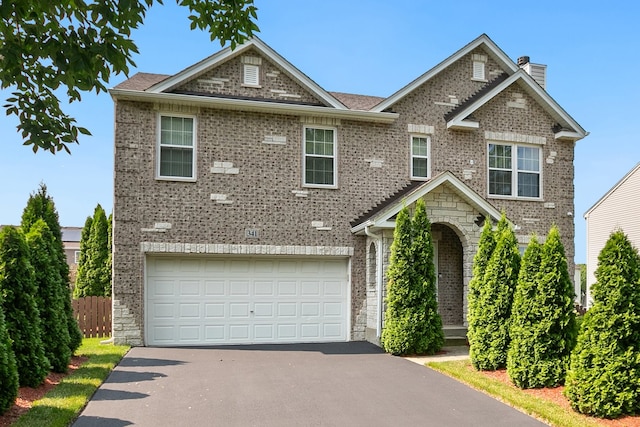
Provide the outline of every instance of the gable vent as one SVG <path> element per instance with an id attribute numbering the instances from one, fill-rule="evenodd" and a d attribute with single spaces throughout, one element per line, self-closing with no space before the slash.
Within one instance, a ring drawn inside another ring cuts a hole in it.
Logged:
<path id="1" fill-rule="evenodd" d="M 518 58 L 517 65 L 521 68 L 526 72 L 544 89 L 546 89 L 546 70 L 547 66 L 540 64 L 534 64 L 530 62 L 530 58 L 527 56 L 523 56 Z"/>
<path id="2" fill-rule="evenodd" d="M 243 83 L 250 86 L 259 86 L 259 66 L 255 65 L 248 64 L 244 64 L 244 68 Z"/>

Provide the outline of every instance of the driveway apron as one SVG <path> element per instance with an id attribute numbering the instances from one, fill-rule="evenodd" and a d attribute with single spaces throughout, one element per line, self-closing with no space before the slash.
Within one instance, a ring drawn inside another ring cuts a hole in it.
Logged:
<path id="1" fill-rule="evenodd" d="M 232 346 L 209 348 L 163 348 L 133 347 L 98 390 L 75 423 L 75 427 L 94 426 L 407 426 L 543 426 L 541 422 L 437 372 L 407 360 L 383 353 L 378 347 L 366 342 L 278 345 Z"/>

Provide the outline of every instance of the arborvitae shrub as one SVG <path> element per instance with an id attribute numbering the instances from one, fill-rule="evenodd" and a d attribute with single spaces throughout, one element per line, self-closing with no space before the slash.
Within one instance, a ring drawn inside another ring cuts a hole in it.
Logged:
<path id="1" fill-rule="evenodd" d="M 61 294 L 65 295 L 64 302 L 64 311 L 67 321 L 67 325 L 70 337 L 69 348 L 72 354 L 81 345 L 83 336 L 74 315 L 71 303 L 71 290 L 69 284 L 69 268 L 66 259 L 62 237 L 61 228 L 57 211 L 53 199 L 47 192 L 46 185 L 42 184 L 37 192 L 29 197 L 27 204 L 22 215 L 21 228 L 28 231 L 34 223 L 40 218 L 44 220 L 49 228 L 55 239 L 55 255 L 52 259 L 59 270 L 62 288 Z"/>
<path id="2" fill-rule="evenodd" d="M 496 246 L 487 265 L 484 276 L 476 297 L 477 312 L 473 316 L 473 325 L 470 321 L 470 356 L 473 366 L 480 370 L 496 370 L 506 366 L 507 353 L 510 340 L 508 331 L 514 292 L 518 274 L 520 259 L 516 237 L 503 214 L 496 231 Z"/>
<path id="3" fill-rule="evenodd" d="M 409 216 L 408 208 L 404 207 L 397 216 L 393 242 L 391 250 L 390 264 L 387 274 L 388 279 L 386 300 L 385 323 L 381 339 L 384 350 L 393 354 L 413 354 L 434 353 L 440 349 L 444 342 L 441 319 L 437 311 L 437 301 L 435 295 L 435 268 L 433 264 L 433 249 L 430 232 L 430 224 L 426 216 L 424 201 L 419 200 L 416 205 L 416 210 L 413 221 Z"/>
<path id="4" fill-rule="evenodd" d="M 63 300 L 67 295 L 63 293 L 64 286 L 57 267 L 52 259 L 55 255 L 55 239 L 44 220 L 40 219 L 34 223 L 26 236 L 26 240 L 30 249 L 30 260 L 35 272 L 35 279 L 37 288 L 36 299 L 42 322 L 42 338 L 46 356 L 49 361 L 54 372 L 66 372 L 72 355 L 69 346 L 69 334 Z"/>
<path id="5" fill-rule="evenodd" d="M 599 417 L 610 418 L 640 413 L 640 256 L 623 231 L 619 230 L 612 233 L 598 257 L 598 266 L 595 273 L 596 282 L 592 287 L 593 305 L 586 313 L 581 324 L 576 347 L 571 354 L 570 367 L 567 373 L 565 393 L 574 409 L 582 413 Z"/>
<path id="6" fill-rule="evenodd" d="M 11 341 L 6 326 L 4 314 L 2 307 L 2 295 L 0 292 L 0 415 L 7 411 L 13 405 L 18 394 L 19 385 L 18 372 L 14 353 L 12 348 Z M 0 264 L 0 283 L 3 279 L 3 269 Z"/>
<path id="7" fill-rule="evenodd" d="M 81 231 L 80 248 L 80 253 L 78 259 L 76 278 L 73 293 L 73 298 L 80 298 L 85 295 L 89 286 L 87 279 L 87 273 L 89 266 L 87 255 L 89 254 L 89 249 L 91 230 L 93 220 L 93 216 L 88 216 Z"/>
<path id="8" fill-rule="evenodd" d="M 473 274 L 469 284 L 467 320 L 468 320 L 468 331 L 467 336 L 470 343 L 474 343 L 477 341 L 476 336 L 476 332 L 477 328 L 483 326 L 482 318 L 483 309 L 478 298 L 483 285 L 485 271 L 495 247 L 496 243 L 490 219 L 486 219 L 484 224 L 482 232 L 479 240 L 478 249 L 474 257 L 473 266 L 472 270 Z M 471 346 L 471 351 L 478 347 Z"/>
<path id="9" fill-rule="evenodd" d="M 15 227 L 5 227 L 0 232 L 0 269 L 3 273 L 0 283 L 0 291 L 3 296 L 3 307 L 6 318 L 7 329 L 11 339 L 18 369 L 19 382 L 21 386 L 37 387 L 43 382 L 49 370 L 49 363 L 45 356 L 40 319 L 35 297 L 36 289 L 33 269 L 29 261 L 30 257 L 27 245 L 21 233 Z"/>
<path id="10" fill-rule="evenodd" d="M 539 245 L 535 236 L 531 240 L 523 258 L 513 304 L 510 328 L 511 343 L 508 354 L 507 370 L 512 382 L 522 388 L 553 387 L 564 383 L 570 353 L 575 344 L 577 334 L 573 302 L 573 288 L 569 275 L 565 256 L 558 229 L 553 226 L 543 246 Z"/>

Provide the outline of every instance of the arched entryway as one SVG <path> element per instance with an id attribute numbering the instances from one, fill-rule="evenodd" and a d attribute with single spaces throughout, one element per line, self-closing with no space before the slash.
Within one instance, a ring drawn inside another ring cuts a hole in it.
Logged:
<path id="1" fill-rule="evenodd" d="M 463 261 L 463 247 L 460 239 L 454 230 L 448 225 L 441 223 L 434 223 L 432 227 L 432 234 L 437 258 L 436 262 L 438 303 L 438 310 L 444 326 L 459 326 L 464 324 L 464 284 Z"/>

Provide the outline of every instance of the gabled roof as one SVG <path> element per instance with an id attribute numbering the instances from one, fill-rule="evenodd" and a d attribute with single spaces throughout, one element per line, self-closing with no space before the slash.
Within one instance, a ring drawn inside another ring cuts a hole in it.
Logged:
<path id="1" fill-rule="evenodd" d="M 499 220 L 501 213 L 487 201 L 449 171 L 445 171 L 425 182 L 413 182 L 385 200 L 369 211 L 355 220 L 351 222 L 351 232 L 356 233 L 363 231 L 366 227 L 389 228 L 395 227 L 392 218 L 402 209 L 404 205 L 410 205 L 440 186 L 447 185 L 459 196 L 481 213 L 496 220 Z"/>
<path id="2" fill-rule="evenodd" d="M 500 65 L 506 74 L 499 76 L 447 115 L 447 127 L 453 129 L 474 129 L 479 127 L 479 123 L 473 121 L 467 117 L 514 83 L 521 87 L 540 104 L 542 108 L 558 122 L 558 128 L 555 135 L 556 139 L 578 140 L 589 135 L 527 72 L 523 70 L 504 53 L 485 33 L 477 38 L 431 69 L 374 107 L 372 111 L 385 111 L 409 94 L 436 76 L 451 65 L 477 48 L 481 48 Z"/>
<path id="3" fill-rule="evenodd" d="M 389 97 L 384 101 L 375 107 L 373 111 L 383 111 L 390 107 L 396 103 L 447 68 L 452 64 L 479 47 L 482 47 L 501 67 L 510 74 L 518 71 L 519 67 L 484 33 L 477 38 L 431 69 Z"/>
<path id="4" fill-rule="evenodd" d="M 147 89 L 150 92 L 154 93 L 167 92 L 187 81 L 221 64 L 231 58 L 237 56 L 250 49 L 254 48 L 271 61 L 296 79 L 300 85 L 320 99 L 328 106 L 338 109 L 345 109 L 346 107 L 330 94 L 258 38 L 254 37 L 232 50 L 228 47 L 160 82 Z"/>
<path id="5" fill-rule="evenodd" d="M 632 176 L 636 173 L 640 171 L 640 161 L 622 178 L 606 193 L 592 206 L 585 212 L 584 216 L 585 220 L 591 213 L 595 209 L 609 197 L 613 193 L 621 186 Z"/>
<path id="6" fill-rule="evenodd" d="M 447 123 L 447 128 L 456 129 L 474 129 L 479 127 L 479 123 L 467 118 L 473 113 L 513 84 L 517 84 L 526 92 L 539 103 L 542 108 L 558 122 L 558 129 L 554 130 L 556 139 L 578 140 L 584 138 L 588 133 L 524 70 L 518 69 L 515 73 L 509 76 L 504 75 L 499 77 L 445 116 Z"/>

